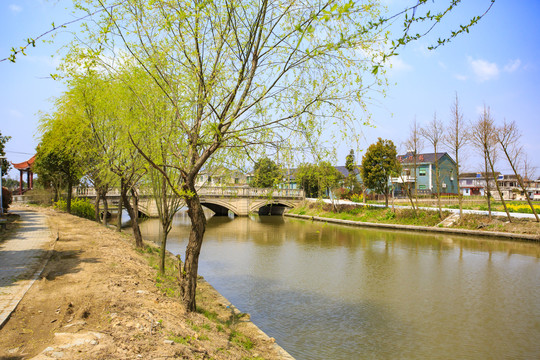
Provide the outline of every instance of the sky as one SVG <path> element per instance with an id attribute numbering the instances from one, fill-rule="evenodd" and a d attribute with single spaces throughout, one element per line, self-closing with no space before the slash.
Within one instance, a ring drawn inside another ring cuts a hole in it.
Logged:
<path id="1" fill-rule="evenodd" d="M 365 149 L 379 137 L 392 140 L 401 153 L 405 152 L 404 141 L 408 137 L 411 122 L 415 119 L 421 126 L 431 121 L 435 113 L 439 119 L 445 122 L 450 120 L 450 108 L 457 92 L 465 120 L 476 121 L 485 106 L 489 106 L 493 117 L 500 125 L 504 119 L 516 122 L 522 133 L 522 144 L 532 164 L 540 169 L 540 79 L 540 23 L 536 20 L 540 10 L 540 0 L 497 0 L 488 14 L 466 34 L 462 35 L 448 44 L 433 51 L 426 50 L 438 37 L 448 34 L 451 29 L 484 11 L 490 0 L 465 0 L 451 16 L 449 24 L 434 29 L 435 36 L 431 35 L 400 50 L 387 74 L 389 83 L 385 97 L 375 94 L 368 107 L 373 126 L 360 129 L 363 135 L 361 142 Z M 62 51 L 78 28 L 76 23 L 52 37 L 46 36 L 47 43 L 39 41 L 14 63 L 7 61 L 0 62 L 0 133 L 13 137 L 6 145 L 6 157 L 14 163 L 25 161 L 33 155 L 38 142 L 37 136 L 40 113 L 51 111 L 54 98 L 60 96 L 64 88 L 62 83 L 51 78 L 61 60 Z M 70 0 L 0 0 L 0 60 L 9 56 L 11 47 L 23 46 L 27 38 L 37 36 L 51 29 L 53 21 L 56 25 L 73 20 Z M 481 171 L 481 162 L 473 148 L 469 148 L 461 171 Z M 337 148 L 337 165 L 343 165 L 351 145 L 343 143 Z M 402 0 L 384 0 L 391 13 L 401 9 L 406 2 Z M 509 174 L 510 168 L 501 160 L 497 170 Z M 18 179 L 18 171 L 10 170 L 10 176 Z M 424 152 L 433 152 L 426 144 Z"/>

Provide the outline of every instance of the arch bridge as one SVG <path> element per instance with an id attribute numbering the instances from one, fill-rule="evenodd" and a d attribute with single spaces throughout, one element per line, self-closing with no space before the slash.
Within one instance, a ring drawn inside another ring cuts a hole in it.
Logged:
<path id="1" fill-rule="evenodd" d="M 251 213 L 257 213 L 261 215 L 276 214 L 282 214 L 285 209 L 293 207 L 304 199 L 304 192 L 300 189 L 284 189 L 262 188 L 240 187 L 202 187 L 198 189 L 198 193 L 201 205 L 211 210 L 218 216 L 227 216 L 231 212 L 236 216 L 246 216 Z M 138 208 L 140 212 L 150 217 L 158 217 L 157 207 L 153 196 L 143 191 L 139 196 Z M 78 188 L 75 192 L 75 196 L 95 199 L 96 195 L 94 188 Z M 107 194 L 107 199 L 112 202 L 113 206 L 119 202 L 120 196 L 118 190 L 114 189 Z"/>

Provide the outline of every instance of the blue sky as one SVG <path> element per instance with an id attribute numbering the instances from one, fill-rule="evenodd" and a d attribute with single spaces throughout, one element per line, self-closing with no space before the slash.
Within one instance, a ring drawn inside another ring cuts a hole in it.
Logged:
<path id="1" fill-rule="evenodd" d="M 402 144 L 408 135 L 410 123 L 415 117 L 421 126 L 431 120 L 435 111 L 441 120 L 446 121 L 450 119 L 450 107 L 457 91 L 466 120 L 477 120 L 484 105 L 489 106 L 496 121 L 515 120 L 523 133 L 522 143 L 533 165 L 540 167 L 540 76 L 540 25 L 536 18 L 540 12 L 540 1 L 531 0 L 525 1 L 497 0 L 489 14 L 467 34 L 432 52 L 426 49 L 438 37 L 430 37 L 401 49 L 388 73 L 390 85 L 386 90 L 386 98 L 378 97 L 371 102 L 369 109 L 373 116 L 373 127 L 362 129 L 364 149 L 379 137 L 393 140 L 401 151 L 405 150 Z M 36 47 L 28 49 L 27 56 L 19 56 L 15 64 L 5 61 L 0 63 L 0 76 L 2 83 L 0 90 L 0 132 L 13 137 L 6 146 L 8 161 L 21 162 L 31 157 L 37 144 L 36 133 L 40 111 L 48 112 L 52 106 L 51 99 L 61 94 L 63 84 L 50 78 L 60 60 L 57 52 L 70 38 L 70 33 L 61 32 L 49 43 L 38 42 Z M 69 9 L 71 1 L 1 0 L 0 7 L 0 58 L 8 57 L 10 47 L 23 45 L 26 38 L 36 36 L 50 29 L 52 22 L 60 24 L 73 19 Z M 450 25 L 435 30 L 436 35 L 445 35 L 449 28 L 465 21 L 487 7 L 488 0 L 466 0 L 452 16 Z M 474 150 L 470 149 L 463 170 L 475 171 L 480 169 L 480 161 L 474 154 Z M 343 163 L 351 145 L 341 143 L 337 153 L 339 165 Z M 400 9 L 405 1 L 384 0 L 391 10 Z M 509 168 L 501 161 L 498 167 L 500 171 L 509 172 Z M 18 174 L 12 170 L 10 175 L 15 178 Z M 78 30 L 76 24 L 67 30 Z"/>

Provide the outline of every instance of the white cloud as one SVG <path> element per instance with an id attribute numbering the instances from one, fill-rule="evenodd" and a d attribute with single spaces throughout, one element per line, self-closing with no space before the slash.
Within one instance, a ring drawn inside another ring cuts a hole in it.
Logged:
<path id="1" fill-rule="evenodd" d="M 454 77 L 455 78 L 458 80 L 463 81 L 465 81 L 469 78 L 465 75 L 459 74 L 455 74 Z"/>
<path id="2" fill-rule="evenodd" d="M 24 117 L 23 113 L 15 109 L 10 109 L 9 112 L 10 116 L 16 118 L 22 118 Z"/>
<path id="3" fill-rule="evenodd" d="M 414 68 L 410 65 L 404 62 L 401 58 L 397 56 L 393 56 L 387 61 L 390 66 L 392 72 L 400 72 L 409 71 L 413 69 Z"/>
<path id="4" fill-rule="evenodd" d="M 504 71 L 511 73 L 515 71 L 520 67 L 521 63 L 520 59 L 515 59 L 517 60 L 512 60 L 504 66 Z"/>
<path id="5" fill-rule="evenodd" d="M 468 61 L 474 72 L 478 81 L 482 82 L 497 78 L 500 71 L 496 63 L 491 63 L 485 60 L 479 59 L 475 60 L 468 56 Z"/>
<path id="6" fill-rule="evenodd" d="M 481 116 L 482 115 L 484 114 L 484 110 L 485 106 L 483 105 L 477 105 L 475 109 L 476 114 Z"/>
<path id="7" fill-rule="evenodd" d="M 20 59 L 22 59 L 31 63 L 45 66 L 54 68 L 55 69 L 59 66 L 61 62 L 58 56 L 35 56 L 29 55 L 27 56 Z"/>
<path id="8" fill-rule="evenodd" d="M 444 62 L 440 61 L 438 61 L 439 68 L 440 66 L 443 70 L 447 70 L 447 66 Z"/>
<path id="9" fill-rule="evenodd" d="M 17 13 L 21 12 L 23 10 L 22 7 L 14 4 L 10 4 L 9 7 L 9 8 L 12 12 Z"/>

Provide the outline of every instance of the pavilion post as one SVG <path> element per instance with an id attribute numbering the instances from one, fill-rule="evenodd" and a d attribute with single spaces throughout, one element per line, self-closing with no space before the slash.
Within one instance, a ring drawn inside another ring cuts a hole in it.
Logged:
<path id="1" fill-rule="evenodd" d="M 23 172 L 22 170 L 18 170 L 20 171 L 20 177 L 19 190 L 19 194 L 22 195 L 23 193 Z"/>

